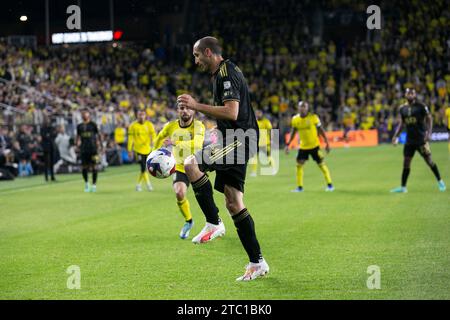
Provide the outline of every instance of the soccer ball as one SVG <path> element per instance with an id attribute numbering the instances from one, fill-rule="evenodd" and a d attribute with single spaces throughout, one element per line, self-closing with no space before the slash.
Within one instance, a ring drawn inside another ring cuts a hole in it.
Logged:
<path id="1" fill-rule="evenodd" d="M 172 153 L 168 150 L 164 148 L 160 148 L 150 153 L 147 158 L 146 163 L 147 168 L 149 173 L 153 176 L 160 179 L 167 178 L 175 172 L 176 161 Z"/>

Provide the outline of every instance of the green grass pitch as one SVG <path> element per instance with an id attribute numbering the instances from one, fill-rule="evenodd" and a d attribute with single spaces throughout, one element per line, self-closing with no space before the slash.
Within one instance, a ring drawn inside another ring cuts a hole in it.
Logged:
<path id="1" fill-rule="evenodd" d="M 305 193 L 295 194 L 289 191 L 295 187 L 295 152 L 280 155 L 280 172 L 275 176 L 247 177 L 245 202 L 255 221 L 257 234 L 265 257 L 272 269 L 268 277 L 247 283 L 239 283 L 234 280 L 243 273 L 247 259 L 225 207 L 222 195 L 217 193 L 216 200 L 227 230 L 226 236 L 205 245 L 193 245 L 190 240 L 179 240 L 178 234 L 183 222 L 171 190 L 171 179 L 153 181 L 155 191 L 138 193 L 134 189 L 138 165 L 109 168 L 99 175 L 98 193 L 84 194 L 81 175 L 60 175 L 58 183 L 45 184 L 42 176 L 0 183 L 0 299 L 450 299 L 450 212 L 449 191 L 441 193 L 430 170 L 418 154 L 413 161 L 407 194 L 390 194 L 388 190 L 399 185 L 402 161 L 402 147 L 382 146 L 372 148 L 335 149 L 326 159 L 336 187 L 335 193 L 326 193 L 322 174 L 313 161 L 309 161 L 305 168 Z M 431 149 L 445 181 L 450 185 L 449 156 L 446 143 L 433 143 Z M 79 265 L 81 273 L 81 289 L 67 289 L 67 269 L 70 265 Z M 381 273 L 381 289 L 368 290 L 366 282 L 369 276 L 366 269 L 372 265 L 379 266 Z M 204 226 L 204 220 L 190 188 L 189 198 L 196 223 L 190 238 Z"/>

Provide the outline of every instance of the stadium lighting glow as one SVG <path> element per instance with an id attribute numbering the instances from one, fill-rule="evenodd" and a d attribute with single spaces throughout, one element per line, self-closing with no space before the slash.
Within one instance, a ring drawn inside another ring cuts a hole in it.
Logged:
<path id="1" fill-rule="evenodd" d="M 109 30 L 107 31 L 96 31 L 84 32 L 62 33 L 58 33 L 52 34 L 52 44 L 71 43 L 79 43 L 94 42 L 113 41 L 113 31 Z"/>
<path id="2" fill-rule="evenodd" d="M 24 15 L 20 16 L 20 19 L 19 17 L 20 21 L 24 22 L 27 21 L 28 17 L 27 19 L 27 16 Z"/>

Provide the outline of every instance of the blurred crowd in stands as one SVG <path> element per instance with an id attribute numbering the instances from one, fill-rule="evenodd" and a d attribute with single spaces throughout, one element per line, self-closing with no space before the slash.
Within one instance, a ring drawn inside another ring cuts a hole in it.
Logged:
<path id="1" fill-rule="evenodd" d="M 255 109 L 261 109 L 276 127 L 286 132 L 299 100 L 307 100 L 321 118 L 326 130 L 359 129 L 378 129 L 383 140 L 387 140 L 394 129 L 397 107 L 403 103 L 403 95 L 405 87 L 415 87 L 419 96 L 430 108 L 436 126 L 443 125 L 444 111 L 449 105 L 450 80 L 450 10 L 445 0 L 435 0 L 433 4 L 418 0 L 387 3 L 381 6 L 384 16 L 382 30 L 372 32 L 371 37 L 343 43 L 324 37 L 319 41 L 315 40 L 311 19 L 318 11 L 311 1 L 248 0 L 243 6 L 239 0 L 216 2 L 202 0 L 193 40 L 206 35 L 214 35 L 223 41 L 225 58 L 230 58 L 240 66 L 248 81 Z M 111 43 L 91 45 L 64 45 L 31 49 L 8 46 L 4 41 L 0 43 L 0 102 L 4 108 L 0 115 L 0 139 L 3 160 L 16 162 L 18 174 L 29 174 L 39 168 L 39 127 L 45 115 L 49 115 L 58 132 L 66 136 L 67 153 L 71 146 L 67 140 L 74 137 L 76 124 L 81 121 L 80 109 L 87 106 L 94 111 L 93 118 L 100 126 L 106 146 L 111 150 L 120 150 L 126 141 L 126 128 L 135 118 L 136 110 L 144 109 L 158 131 L 166 121 L 176 119 L 175 96 L 185 92 L 192 92 L 200 101 L 211 102 L 209 77 L 198 72 L 193 64 L 192 43 L 182 43 L 170 48 L 134 43 Z M 366 18 L 365 7 L 341 0 L 321 2 L 322 12 L 337 12 L 342 9 L 357 11 Z M 199 115 L 210 129 L 215 123 Z M 4 156 L 4 150 L 9 150 L 8 156 Z"/>

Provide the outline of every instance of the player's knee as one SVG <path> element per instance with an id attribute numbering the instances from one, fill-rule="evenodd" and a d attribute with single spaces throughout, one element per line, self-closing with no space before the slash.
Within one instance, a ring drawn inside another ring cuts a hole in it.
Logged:
<path id="1" fill-rule="evenodd" d="M 191 155 L 186 158 L 184 162 L 184 167 L 187 174 L 194 172 L 195 170 L 198 166 L 197 161 L 196 162 L 195 156 Z"/>
<path id="2" fill-rule="evenodd" d="M 176 198 L 178 201 L 182 201 L 185 197 L 186 193 L 185 192 L 181 190 L 178 190 L 175 192 Z"/>

